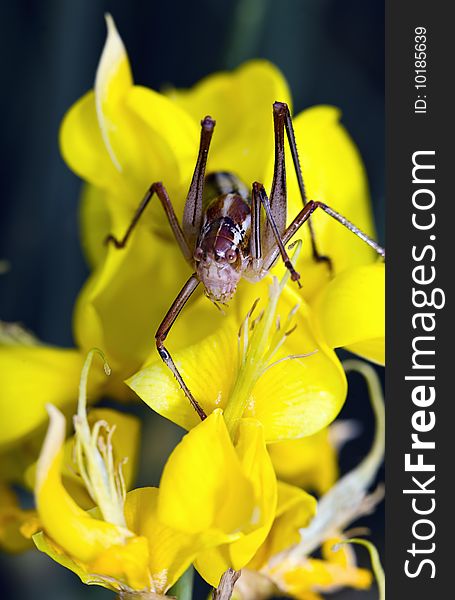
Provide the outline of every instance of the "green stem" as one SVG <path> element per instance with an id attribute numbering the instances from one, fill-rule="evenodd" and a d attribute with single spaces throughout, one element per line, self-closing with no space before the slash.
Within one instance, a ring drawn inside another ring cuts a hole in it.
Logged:
<path id="1" fill-rule="evenodd" d="M 194 573 L 194 569 L 191 565 L 183 574 L 180 578 L 169 591 L 167 595 L 176 597 L 179 600 L 191 600 L 192 596 Z"/>
<path id="2" fill-rule="evenodd" d="M 240 63 L 257 55 L 261 39 L 263 34 L 265 21 L 271 7 L 271 0 L 237 0 L 236 6 L 232 12 L 233 17 L 229 28 L 225 52 L 225 64 L 226 68 L 231 69 L 238 66 Z"/>

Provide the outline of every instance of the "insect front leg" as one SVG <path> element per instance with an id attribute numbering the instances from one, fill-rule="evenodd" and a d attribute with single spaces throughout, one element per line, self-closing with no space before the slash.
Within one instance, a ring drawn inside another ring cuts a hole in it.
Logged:
<path id="1" fill-rule="evenodd" d="M 375 250 L 378 255 L 385 258 L 385 250 L 374 240 L 343 216 L 324 203 L 317 201 L 309 201 L 289 226 L 286 230 L 282 238 L 282 242 L 284 246 L 288 243 L 304 223 L 307 222 L 311 215 L 317 208 L 321 209 L 334 219 L 353 233 L 363 241 Z M 268 256 L 264 258 L 264 268 L 268 270 L 274 263 L 280 251 L 277 247 L 270 252 Z"/>
<path id="2" fill-rule="evenodd" d="M 157 349 L 162 359 L 172 372 L 186 396 L 202 421 L 208 416 L 193 396 L 191 392 L 185 383 L 174 362 L 168 350 L 165 348 L 164 343 L 171 328 L 179 314 L 197 287 L 199 283 L 198 277 L 194 273 L 187 281 L 173 303 L 156 332 L 155 337 Z"/>
<path id="3" fill-rule="evenodd" d="M 174 235 L 184 256 L 187 261 L 191 261 L 192 253 L 188 243 L 181 228 L 172 205 L 171 201 L 164 185 L 160 181 L 152 184 L 138 207 L 124 235 L 120 240 L 111 234 L 107 236 L 105 242 L 114 244 L 117 249 L 124 248 L 144 211 L 155 193 L 160 200 L 165 212 Z"/>
<path id="4" fill-rule="evenodd" d="M 183 231 L 180 225 L 168 194 L 163 184 L 159 182 L 152 184 L 139 205 L 123 237 L 118 239 L 110 233 L 104 242 L 114 244 L 116 248 L 124 248 L 155 192 L 161 202 L 176 240 L 186 260 L 191 263 L 195 240 L 199 231 L 202 214 L 202 196 L 206 163 L 209 147 L 215 124 L 214 120 L 207 116 L 201 122 L 201 136 L 198 157 L 185 205 L 183 221 Z"/>
<path id="5" fill-rule="evenodd" d="M 284 153 L 284 131 L 285 129 L 290 148 L 300 194 L 304 207 L 306 206 L 308 202 L 300 164 L 292 121 L 289 109 L 286 103 L 280 102 L 275 102 L 273 106 L 275 141 L 275 170 L 277 170 L 277 163 L 283 162 L 282 170 L 284 171 L 285 154 Z M 332 272 L 332 264 L 330 258 L 319 253 L 312 221 L 309 218 L 308 223 L 311 241 L 313 259 L 319 262 L 326 262 Z M 270 201 L 271 206 L 275 200 L 274 195 L 274 189 L 272 188 Z M 284 191 L 286 194 L 286 187 Z"/>
<path id="6" fill-rule="evenodd" d="M 206 166 L 209 149 L 214 127 L 216 123 L 210 116 L 206 116 L 201 122 L 201 132 L 198 156 L 191 183 L 185 203 L 183 219 L 183 231 L 191 249 L 194 249 L 200 231 L 203 213 L 202 202 L 205 173 Z"/>

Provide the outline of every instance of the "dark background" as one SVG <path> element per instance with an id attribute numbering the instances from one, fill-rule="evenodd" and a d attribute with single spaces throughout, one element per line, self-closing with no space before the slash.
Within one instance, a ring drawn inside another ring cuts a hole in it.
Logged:
<path id="1" fill-rule="evenodd" d="M 158 89 L 166 82 L 186 88 L 213 71 L 234 67 L 247 58 L 264 57 L 276 63 L 287 78 L 292 91 L 295 113 L 312 104 L 329 103 L 342 108 L 343 122 L 357 144 L 366 165 L 380 242 L 384 239 L 384 9 L 383 0 L 232 0 L 105 1 L 83 0 L 0 1 L 0 29 L 2 88 L 0 99 L 1 118 L 0 173 L 0 258 L 10 262 L 10 271 L 0 276 L 0 320 L 21 322 L 49 344 L 72 346 L 71 316 L 74 300 L 88 272 L 79 246 L 77 214 L 80 183 L 59 157 L 57 138 L 60 121 L 70 105 L 91 87 L 105 36 L 104 12 L 111 12 L 128 51 L 136 82 Z M 35 552 L 18 558 L 5 557 L 0 561 L 2 597 L 28 600 L 42 593 L 47 599 L 112 598 L 110 592 L 77 584 L 74 576 Z M 364 394 L 351 394 L 341 416 L 354 416 L 365 424 L 359 440 L 350 444 L 342 454 L 343 469 L 352 468 L 366 452 L 372 437 L 370 412 Z M 361 520 L 373 529 L 375 542 L 382 548 L 383 512 L 381 508 L 372 519 Z M 364 593 L 348 591 L 338 594 L 339 599 L 376 597 L 376 592 Z M 155 451 L 164 452 L 155 438 Z M 159 429 L 168 425 L 160 418 Z M 146 426 L 157 431 L 153 423 Z"/>

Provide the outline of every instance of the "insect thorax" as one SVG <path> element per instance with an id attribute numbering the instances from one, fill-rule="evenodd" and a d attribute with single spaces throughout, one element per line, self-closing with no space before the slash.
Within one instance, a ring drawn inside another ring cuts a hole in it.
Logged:
<path id="1" fill-rule="evenodd" d="M 195 251 L 195 259 L 198 276 L 205 286 L 207 295 L 214 300 L 224 302 L 230 299 L 234 293 L 246 262 L 249 258 L 249 246 L 251 223 L 251 215 L 250 204 L 246 187 L 238 178 L 231 174 L 218 172 L 208 175 L 205 183 L 203 220 Z"/>

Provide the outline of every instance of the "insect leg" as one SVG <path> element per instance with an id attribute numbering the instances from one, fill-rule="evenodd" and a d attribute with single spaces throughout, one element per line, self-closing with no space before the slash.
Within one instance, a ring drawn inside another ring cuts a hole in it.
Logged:
<path id="1" fill-rule="evenodd" d="M 276 244 L 277 235 L 276 234 L 277 230 L 280 238 L 286 229 L 287 211 L 287 201 L 286 178 L 285 160 L 284 139 L 284 122 L 281 115 L 274 110 L 274 138 L 275 142 L 274 155 L 274 165 L 273 178 L 270 196 L 270 201 L 267 202 L 270 208 L 269 213 L 272 218 L 268 218 L 261 233 L 261 237 L 262 249 L 266 255 Z M 272 221 L 276 226 L 272 226 Z"/>
<path id="2" fill-rule="evenodd" d="M 309 201 L 289 226 L 286 230 L 282 238 L 283 245 L 287 244 L 299 229 L 310 217 L 313 212 L 318 208 L 322 209 L 326 213 L 348 229 L 376 251 L 377 254 L 385 259 L 385 251 L 380 245 L 347 219 L 324 203 L 317 201 Z M 264 269 L 270 269 L 280 252 L 279 248 L 274 248 L 264 260 Z"/>
<path id="3" fill-rule="evenodd" d="M 296 272 L 288 255 L 272 213 L 268 197 L 262 184 L 256 182 L 253 184 L 252 197 L 252 204 L 253 218 L 252 220 L 255 225 L 256 231 L 252 231 L 252 240 L 256 237 L 260 240 L 260 224 L 259 213 L 260 203 L 264 206 L 268 224 L 270 227 L 275 239 L 275 248 L 268 252 L 276 252 L 275 259 L 280 252 L 284 263 L 291 275 L 291 279 L 298 282 L 299 287 L 301 287 L 299 282 L 300 274 Z M 259 258 L 254 256 L 253 252 L 253 258 Z M 253 250 L 255 245 L 253 242 Z"/>
<path id="4" fill-rule="evenodd" d="M 150 201 L 155 193 L 161 202 L 172 230 L 176 239 L 185 258 L 190 261 L 192 257 L 192 253 L 175 214 L 171 201 L 164 185 L 160 181 L 152 184 L 135 212 L 134 216 L 123 237 L 119 240 L 111 234 L 107 236 L 105 243 L 112 242 L 116 248 L 124 248 L 129 238 Z"/>
<path id="5" fill-rule="evenodd" d="M 202 200 L 205 172 L 209 148 L 215 125 L 215 121 L 207 115 L 201 122 L 201 133 L 199 150 L 196 164 L 184 208 L 183 223 L 183 231 L 191 249 L 194 249 L 197 238 L 200 230 L 202 218 Z"/>
<path id="6" fill-rule="evenodd" d="M 260 259 L 262 255 L 261 224 L 261 211 L 260 184 L 254 184 L 252 192 L 251 211 L 251 231 L 250 246 L 252 258 L 256 260 Z"/>
<path id="7" fill-rule="evenodd" d="M 274 121 L 275 135 L 275 139 L 279 139 L 284 137 L 284 130 L 285 128 L 290 148 L 295 172 L 297 177 L 298 185 L 303 205 L 306 206 L 308 202 L 300 164 L 291 115 L 288 107 L 286 103 L 279 102 L 275 102 L 273 106 Z M 319 262 L 327 262 L 331 270 L 331 262 L 329 257 L 321 255 L 317 249 L 316 238 L 311 218 L 308 222 L 311 240 L 313 259 Z M 284 151 L 283 153 L 283 162 L 284 160 Z"/>
<path id="8" fill-rule="evenodd" d="M 199 283 L 198 277 L 194 273 L 187 281 L 177 296 L 160 325 L 155 335 L 157 349 L 162 359 L 172 372 L 186 396 L 202 421 L 207 416 L 202 408 L 190 391 L 174 363 L 170 354 L 163 344 L 170 330 L 176 319 L 190 297 L 197 287 Z"/>

